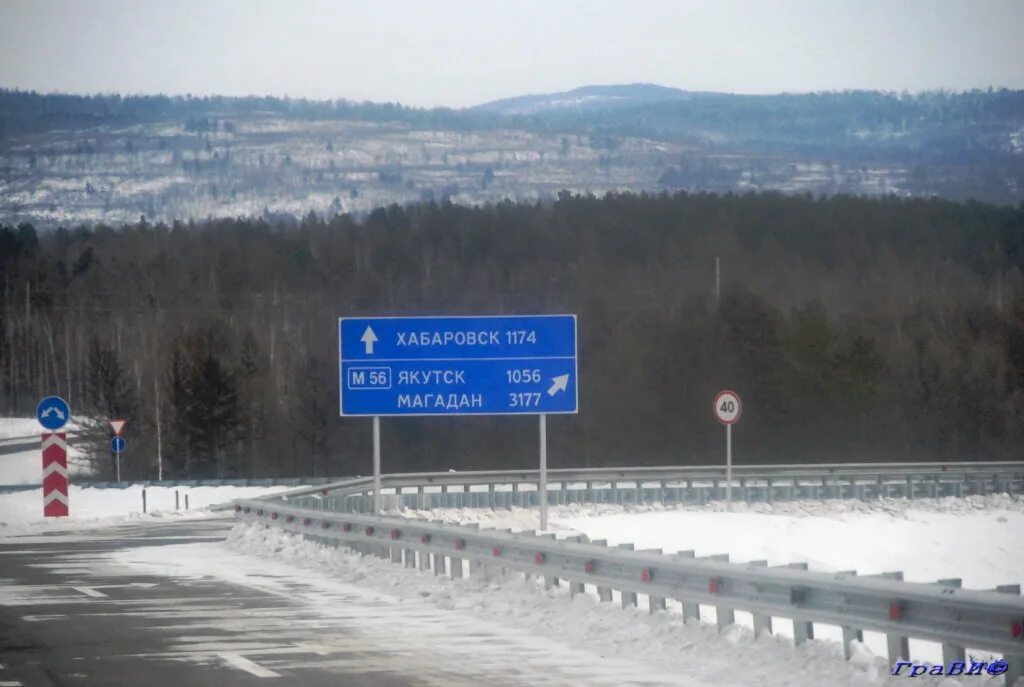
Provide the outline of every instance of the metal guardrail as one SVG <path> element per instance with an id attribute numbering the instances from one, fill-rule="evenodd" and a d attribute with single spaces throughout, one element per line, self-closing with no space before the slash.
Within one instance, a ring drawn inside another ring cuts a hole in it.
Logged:
<path id="1" fill-rule="evenodd" d="M 733 494 L 738 500 L 767 502 L 796 499 L 901 497 L 906 498 L 981 495 L 993 493 L 1024 493 L 1024 462 L 961 462 L 953 463 L 832 464 L 733 466 Z M 725 466 L 670 466 L 666 467 L 553 469 L 548 471 L 548 502 L 552 504 L 585 503 L 639 504 L 653 502 L 701 504 L 725 498 L 726 485 Z M 537 470 L 509 470 L 394 474 L 382 476 L 382 506 L 386 509 L 420 509 L 442 507 L 473 507 L 504 508 L 539 505 L 539 495 L 535 488 L 540 478 Z M 314 496 L 316 500 L 296 501 L 309 506 L 344 512 L 372 512 L 372 478 L 360 477 L 314 487 L 290 491 L 280 496 L 291 501 Z"/>
<path id="2" fill-rule="evenodd" d="M 313 485 L 323 485 L 336 484 L 340 478 L 335 477 L 303 478 L 265 478 L 243 479 L 204 479 L 182 480 L 151 480 L 112 482 L 108 481 L 91 481 L 73 480 L 75 485 L 82 488 L 123 489 L 135 486 L 152 487 L 196 487 L 225 486 L 248 487 L 290 486 L 299 487 Z"/>
<path id="3" fill-rule="evenodd" d="M 646 596 L 652 612 L 666 609 L 666 598 L 680 601 L 684 617 L 700 617 L 700 605 L 715 606 L 719 625 L 733 624 L 736 609 L 753 614 L 755 633 L 772 632 L 772 618 L 792 619 L 796 644 L 814 637 L 814 622 L 842 627 L 846 657 L 850 656 L 850 640 L 861 638 L 863 630 L 886 633 L 890 660 L 910 659 L 908 638 L 941 642 L 944 662 L 965 661 L 966 648 L 999 652 L 1005 656 L 1007 686 L 1024 674 L 1024 604 L 1018 585 L 993 591 L 959 589 L 959 580 L 946 580 L 936 584 L 909 583 L 892 574 L 858 577 L 855 572 L 825 573 L 806 570 L 806 563 L 768 568 L 765 561 L 730 563 L 727 556 L 695 557 L 692 551 L 665 555 L 659 550 L 635 551 L 630 547 L 609 548 L 604 541 L 582 541 L 580 537 L 556 539 L 554 534 L 519 533 L 401 518 L 319 511 L 271 498 L 235 501 L 236 514 L 241 520 L 275 527 L 319 541 L 339 544 L 440 575 L 463 576 L 465 560 L 472 575 L 484 567 L 541 576 L 548 587 L 567 580 L 570 594 L 585 593 L 590 585 L 602 601 L 611 601 L 618 590 L 623 606 L 636 606 L 640 595 Z"/>

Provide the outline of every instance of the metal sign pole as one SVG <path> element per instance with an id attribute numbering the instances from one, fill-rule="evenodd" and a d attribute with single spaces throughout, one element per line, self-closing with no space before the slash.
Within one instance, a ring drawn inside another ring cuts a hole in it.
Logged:
<path id="1" fill-rule="evenodd" d="M 732 462 L 731 439 L 731 424 L 727 424 L 726 427 L 727 461 L 726 480 L 726 490 L 727 510 L 731 510 L 732 498 Z"/>
<path id="2" fill-rule="evenodd" d="M 540 530 L 547 530 L 548 526 L 548 510 L 547 467 L 546 432 L 546 414 L 539 414 L 540 441 L 540 480 L 539 484 L 540 504 Z"/>
<path id="3" fill-rule="evenodd" d="M 381 478 L 380 435 L 380 420 L 379 416 L 373 416 L 373 510 L 375 515 L 379 515 L 381 511 L 380 504 Z"/>
<path id="4" fill-rule="evenodd" d="M 121 481 L 120 466 L 120 452 L 119 448 L 120 444 L 118 442 L 115 446 L 116 464 L 117 482 L 120 483 Z"/>

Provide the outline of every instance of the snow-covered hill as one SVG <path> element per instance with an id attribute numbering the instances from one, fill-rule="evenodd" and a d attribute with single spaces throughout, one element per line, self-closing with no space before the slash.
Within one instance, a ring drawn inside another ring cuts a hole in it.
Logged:
<path id="1" fill-rule="evenodd" d="M 618 109 L 660 102 L 686 100 L 693 97 L 694 93 L 674 88 L 646 83 L 611 85 L 589 85 L 562 92 L 546 94 L 520 96 L 488 102 L 470 109 L 479 111 L 510 115 L 532 115 L 569 110 L 576 111 L 592 111 Z"/>

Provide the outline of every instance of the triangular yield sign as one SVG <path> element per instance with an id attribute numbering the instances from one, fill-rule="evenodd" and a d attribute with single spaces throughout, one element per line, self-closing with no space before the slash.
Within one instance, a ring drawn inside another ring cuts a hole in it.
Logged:
<path id="1" fill-rule="evenodd" d="M 120 419 L 109 419 L 109 424 L 115 435 L 120 436 L 123 429 L 126 423 L 126 420 Z"/>

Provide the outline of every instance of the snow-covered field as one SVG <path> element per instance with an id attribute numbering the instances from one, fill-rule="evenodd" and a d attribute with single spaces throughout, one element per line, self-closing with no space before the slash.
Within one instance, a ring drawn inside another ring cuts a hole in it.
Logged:
<path id="1" fill-rule="evenodd" d="M 699 556 L 728 553 L 732 561 L 767 560 L 770 566 L 806 561 L 813 571 L 857 570 L 860 575 L 902 570 L 907 581 L 932 582 L 941 578 L 961 577 L 965 588 L 989 589 L 999 584 L 1024 583 L 1024 497 L 1004 495 L 979 497 L 908 500 L 885 499 L 863 502 L 849 500 L 782 502 L 771 504 L 736 504 L 729 513 L 720 502 L 703 506 L 652 506 L 576 505 L 550 508 L 549 529 L 582 533 L 593 539 L 607 539 L 610 546 L 630 542 L 638 548 L 661 548 L 666 553 L 692 549 Z M 540 528 L 537 510 L 516 508 L 512 510 L 448 509 L 402 512 L 407 517 L 476 524 L 486 527 L 526 530 Z"/>

